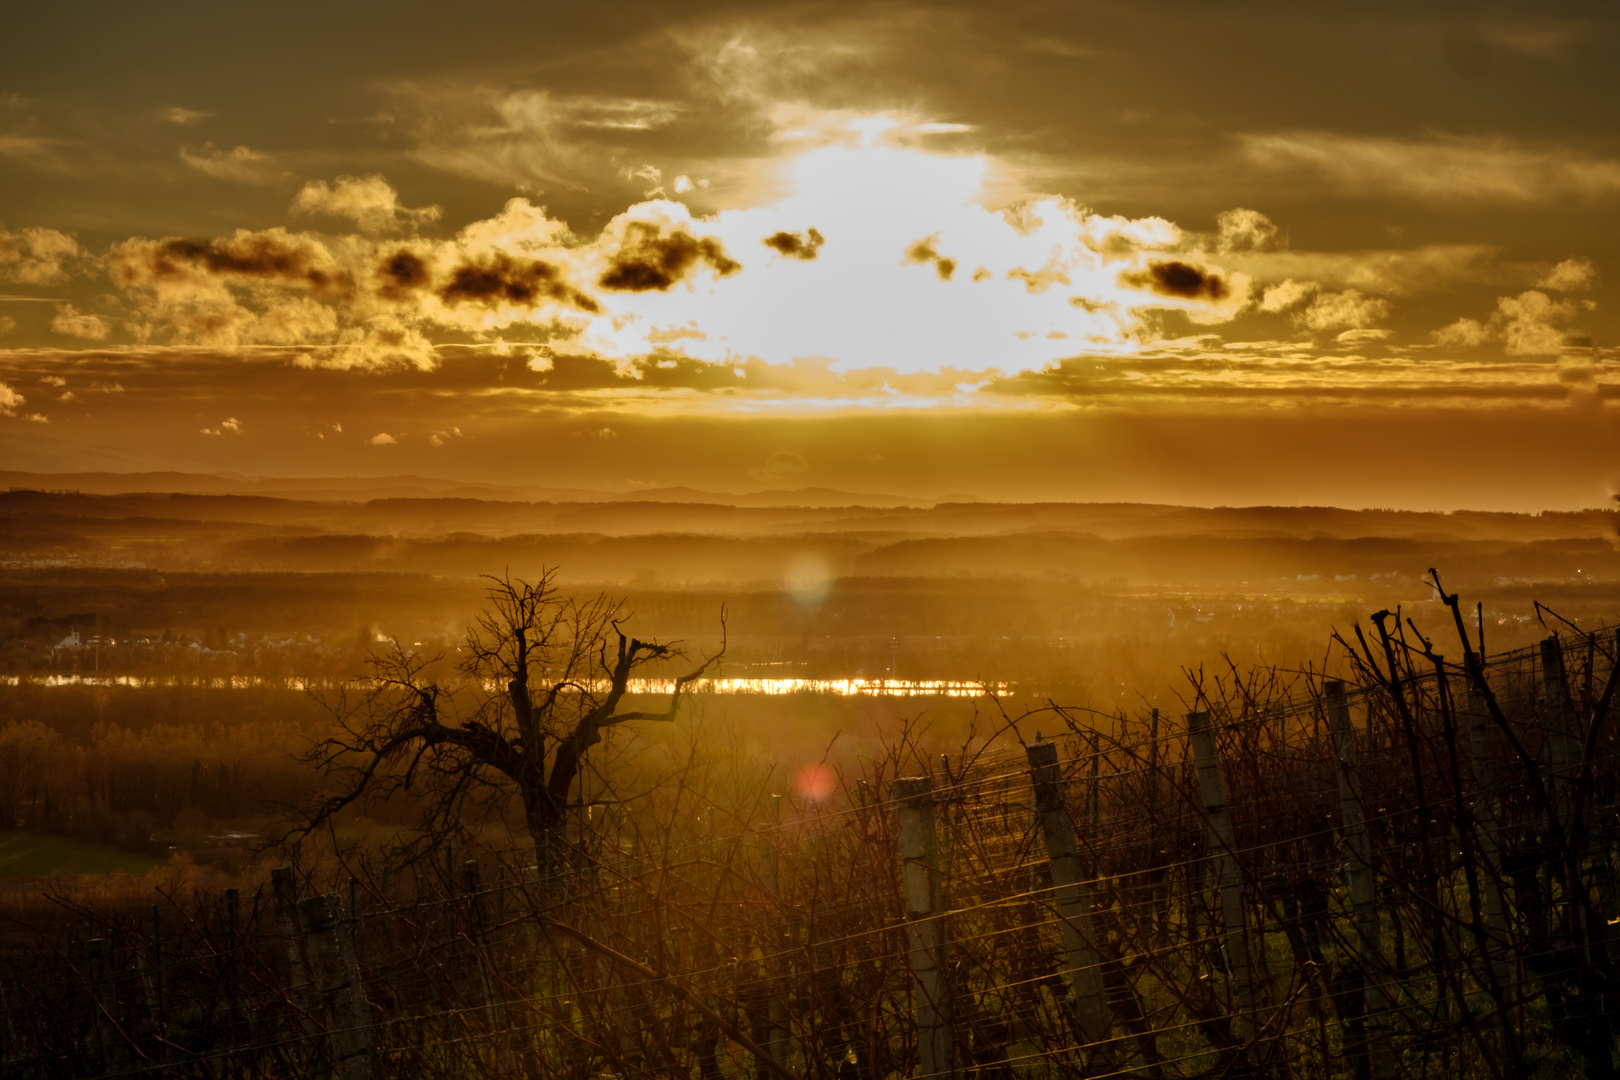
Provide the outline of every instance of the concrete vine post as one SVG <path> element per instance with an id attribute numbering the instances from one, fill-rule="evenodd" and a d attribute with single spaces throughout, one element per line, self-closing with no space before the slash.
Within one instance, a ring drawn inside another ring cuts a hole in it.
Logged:
<path id="1" fill-rule="evenodd" d="M 953 1039 L 947 946 L 940 901 L 941 892 L 938 838 L 935 821 L 931 778 L 909 777 L 896 779 L 899 854 L 902 861 L 906 923 L 913 980 L 914 1013 L 916 1021 L 920 1076 L 955 1076 L 957 1072 Z"/>
<path id="2" fill-rule="evenodd" d="M 311 1015 L 312 982 L 305 954 L 303 932 L 297 905 L 297 887 L 291 866 L 272 869 L 271 879 L 275 903 L 275 924 L 287 952 L 289 997 L 296 1009 L 306 1058 L 313 1058 L 316 1053 L 317 1028 Z"/>
<path id="3" fill-rule="evenodd" d="M 1383 960 L 1375 880 L 1376 865 L 1365 821 L 1354 732 L 1344 682 L 1330 679 L 1324 685 L 1330 729 L 1334 744 L 1340 795 L 1340 830 L 1349 851 L 1348 874 L 1362 970 L 1364 1006 L 1368 1030 L 1365 1039 L 1373 1080 L 1393 1080 L 1397 1070 L 1391 1047 L 1389 1006 L 1380 976 Z"/>
<path id="4" fill-rule="evenodd" d="M 1569 832 L 1572 825 L 1570 818 L 1574 800 L 1574 788 L 1582 757 L 1582 743 L 1578 721 L 1568 688 L 1562 649 L 1555 634 L 1539 642 L 1545 700 L 1547 711 L 1547 738 L 1550 778 L 1549 791 L 1557 820 L 1549 823 L 1552 830 Z"/>
<path id="5" fill-rule="evenodd" d="M 1095 941 L 1088 880 L 1081 857 L 1074 824 L 1066 804 L 1067 795 L 1055 742 L 1038 742 L 1026 747 L 1038 817 L 1047 852 L 1053 888 L 1052 904 L 1057 914 L 1064 946 L 1064 974 L 1074 996 L 1082 1037 L 1087 1045 L 1094 1048 L 1103 1045 L 1109 1037 L 1110 1014 Z M 1097 1050 L 1091 1050 L 1089 1056 L 1097 1058 Z"/>
<path id="6" fill-rule="evenodd" d="M 305 933 L 305 954 L 313 982 L 313 1001 L 325 1020 L 333 1052 L 337 1080 L 370 1080 L 381 1077 L 369 1007 L 360 976 L 349 929 L 344 919 L 342 897 L 336 892 L 304 899 L 298 903 L 298 914 Z"/>
<path id="7" fill-rule="evenodd" d="M 1484 871 L 1482 885 L 1484 901 L 1489 960 L 1499 986 L 1507 988 L 1514 986 L 1514 977 L 1507 958 L 1509 944 L 1508 925 L 1501 887 L 1502 873 L 1493 790 L 1495 781 L 1490 752 L 1490 721 L 1487 708 L 1474 685 L 1470 681 L 1466 688 L 1465 704 L 1473 791 L 1473 812 L 1478 828 L 1478 844 Z"/>
<path id="8" fill-rule="evenodd" d="M 781 892 L 779 838 L 781 819 L 781 796 L 772 794 L 770 798 L 770 820 L 767 833 L 760 838 L 760 881 L 767 898 L 765 945 L 766 972 L 765 1027 L 763 1043 L 771 1058 L 779 1062 L 786 1061 L 789 1030 L 786 1008 L 783 998 L 785 991 L 782 956 L 786 937 L 781 926 L 781 914 L 778 908 Z M 771 1070 L 760 1062 L 756 1067 L 756 1075 L 762 1080 Z"/>
<path id="9" fill-rule="evenodd" d="M 101 1048 L 105 1077 L 119 1077 L 127 1075 L 133 1070 L 128 1045 L 118 1022 L 119 1009 L 113 963 L 112 942 L 108 939 L 98 938 L 87 941 L 91 987 L 96 1005 L 95 1026 Z"/>
<path id="10" fill-rule="evenodd" d="M 515 1063 L 511 1058 L 510 1038 L 505 1006 L 501 999 L 494 965 L 480 864 L 477 859 L 466 859 L 463 865 L 464 886 L 467 898 L 468 936 L 472 944 L 475 965 L 489 1029 L 496 1034 L 499 1060 L 503 1069 L 509 1073 L 515 1072 Z"/>
<path id="11" fill-rule="evenodd" d="M 1241 1015 L 1251 1037 L 1256 1036 L 1260 1028 L 1255 1017 L 1255 977 L 1241 867 L 1235 854 L 1235 834 L 1228 803 L 1228 795 L 1208 711 L 1195 711 L 1187 714 L 1189 737 L 1194 754 L 1201 798 L 1205 812 L 1207 831 L 1214 856 L 1224 929 L 1226 963 Z"/>

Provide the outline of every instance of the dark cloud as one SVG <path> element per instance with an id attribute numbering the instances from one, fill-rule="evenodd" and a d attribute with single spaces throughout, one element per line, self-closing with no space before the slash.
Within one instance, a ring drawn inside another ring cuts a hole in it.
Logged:
<path id="1" fill-rule="evenodd" d="M 1121 274 L 1120 281 L 1126 286 L 1136 288 L 1148 288 L 1161 295 L 1181 298 L 1219 300 L 1227 296 L 1229 291 L 1226 282 L 1216 275 L 1181 261 L 1151 262 L 1147 271 Z"/>
<path id="2" fill-rule="evenodd" d="M 425 261 L 407 249 L 402 249 L 385 259 L 378 269 L 378 274 L 383 283 L 378 293 L 386 299 L 395 300 L 405 299 L 411 292 L 427 287 L 430 276 Z"/>
<path id="3" fill-rule="evenodd" d="M 664 237 L 659 227 L 650 223 L 633 222 L 626 229 L 624 242 L 597 283 L 603 288 L 620 291 L 666 291 L 700 261 L 708 262 L 718 277 L 728 276 L 741 270 L 741 264 L 727 256 L 720 242 L 712 236 L 698 239 L 679 229 Z"/>
<path id="4" fill-rule="evenodd" d="M 173 239 L 143 249 L 145 268 L 155 280 L 183 278 L 189 270 L 200 269 L 217 276 L 305 282 L 316 292 L 332 299 L 351 299 L 355 291 L 353 276 L 346 271 L 325 266 L 324 252 L 312 246 L 271 234 L 240 234 L 232 238 L 209 241 Z"/>
<path id="5" fill-rule="evenodd" d="M 600 310 L 597 301 L 566 283 L 558 268 L 544 261 L 514 259 L 504 254 L 497 254 L 478 262 L 465 263 L 455 268 L 448 283 L 438 294 L 448 304 L 471 302 L 493 306 L 503 302 L 532 306 L 545 299 L 571 304 L 592 314 Z"/>
<path id="6" fill-rule="evenodd" d="M 941 280 L 949 281 L 958 265 L 955 259 L 941 255 L 936 248 L 937 234 L 914 242 L 906 251 L 906 262 L 920 264 L 933 263 Z"/>
<path id="7" fill-rule="evenodd" d="M 764 239 L 763 244 L 772 248 L 784 256 L 807 261 L 816 259 L 825 238 L 812 226 L 807 230 L 807 234 L 790 233 L 785 231 L 778 232 Z"/>

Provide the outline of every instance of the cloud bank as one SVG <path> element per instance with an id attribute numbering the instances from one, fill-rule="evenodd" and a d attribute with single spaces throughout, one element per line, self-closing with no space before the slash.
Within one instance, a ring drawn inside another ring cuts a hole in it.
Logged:
<path id="1" fill-rule="evenodd" d="M 584 236 L 528 197 L 512 197 L 498 213 L 445 233 L 439 206 L 411 207 L 379 173 L 305 182 L 286 205 L 290 224 L 211 237 L 133 237 L 92 256 L 68 234 L 40 227 L 0 233 L 0 280 L 44 287 L 104 274 L 117 290 L 88 308 L 60 301 L 47 327 L 54 336 L 84 342 L 287 356 L 305 367 L 432 371 L 451 348 L 517 356 L 561 386 L 589 371 L 593 386 L 693 387 L 713 392 L 764 382 L 786 391 L 802 372 L 879 373 L 877 385 L 923 375 L 957 400 L 1008 378 L 1057 370 L 1079 358 L 1206 354 L 1224 347 L 1229 355 L 1378 349 L 1397 355 L 1390 323 L 1400 305 L 1423 291 L 1513 277 L 1534 288 L 1501 298 L 1492 314 L 1459 319 L 1430 334 L 1431 348 L 1498 348 L 1508 356 L 1551 356 L 1581 341 L 1575 326 L 1600 278 L 1597 264 L 1581 256 L 1512 271 L 1485 245 L 1457 245 L 1331 253 L 1294 251 L 1285 230 L 1259 210 L 1240 206 L 1216 214 L 1210 232 L 1186 228 L 1159 216 L 1104 215 L 1060 196 L 1041 195 L 995 204 L 987 195 L 1007 166 L 990 156 L 937 149 L 929 141 L 960 128 L 899 114 L 874 116 L 798 109 L 773 118 L 780 140 L 806 145 L 780 157 L 772 198 L 705 213 L 668 194 L 654 165 L 626 170 L 654 188 Z M 570 124 L 655 128 L 670 118 L 642 101 L 563 107 Z M 268 158 L 242 149 L 197 157 L 225 179 L 262 177 Z M 1254 152 L 1301 159 L 1300 146 L 1339 147 L 1300 139 Z M 1349 162 L 1405 159 L 1362 148 Z M 1241 353 L 1219 339 L 1242 325 Z M 549 116 L 562 106 L 537 100 L 530 105 Z M 688 178 L 676 191 L 700 191 Z"/>

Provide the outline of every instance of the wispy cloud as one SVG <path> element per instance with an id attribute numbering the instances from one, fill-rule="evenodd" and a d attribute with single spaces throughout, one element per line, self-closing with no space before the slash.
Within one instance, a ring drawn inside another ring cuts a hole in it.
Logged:
<path id="1" fill-rule="evenodd" d="M 1312 251 L 1226 252 L 1220 257 L 1227 265 L 1274 283 L 1290 279 L 1313 282 L 1325 288 L 1342 289 L 1351 288 L 1377 295 L 1398 297 L 1472 285 L 1502 283 L 1507 273 L 1500 262 L 1501 251 L 1491 244 L 1432 244 L 1406 248 L 1377 248 L 1343 251 Z"/>
<path id="2" fill-rule="evenodd" d="M 398 81 L 389 85 L 399 126 L 415 141 L 413 156 L 427 165 L 457 174 L 527 189 L 539 184 L 582 188 L 614 161 L 623 137 L 658 131 L 674 123 L 683 111 L 676 102 L 582 94 L 559 94 L 543 88 L 494 86 L 459 83 Z"/>
<path id="3" fill-rule="evenodd" d="M 216 114 L 208 111 L 202 111 L 176 106 L 163 111 L 162 116 L 169 123 L 182 126 L 194 124 L 211 117 Z"/>
<path id="4" fill-rule="evenodd" d="M 71 144 L 69 140 L 31 135 L 0 133 L 0 157 L 43 172 L 56 173 L 70 172 L 70 166 L 60 151 Z"/>
<path id="5" fill-rule="evenodd" d="M 179 153 L 181 160 L 190 168 L 216 179 L 252 184 L 278 183 L 285 174 L 274 162 L 270 156 L 242 145 L 226 150 L 217 148 L 210 142 L 198 149 L 183 147 Z"/>
<path id="6" fill-rule="evenodd" d="M 1620 195 L 1620 161 L 1594 158 L 1572 150 L 1524 146 L 1505 139 L 1453 136 L 1439 136 L 1423 139 L 1380 138 L 1305 131 L 1240 135 L 1241 149 L 1250 161 L 1266 169 L 1315 175 L 1334 188 L 1356 195 L 1390 195 L 1429 201 L 1460 201 L 1530 203 L 1569 198 L 1593 199 Z"/>
<path id="7" fill-rule="evenodd" d="M 1494 45 L 1522 55 L 1548 61 L 1561 61 L 1580 40 L 1584 27 L 1577 20 L 1539 17 L 1527 11 L 1510 14 L 1499 10 L 1490 13 L 1478 26 L 1479 37 Z"/>

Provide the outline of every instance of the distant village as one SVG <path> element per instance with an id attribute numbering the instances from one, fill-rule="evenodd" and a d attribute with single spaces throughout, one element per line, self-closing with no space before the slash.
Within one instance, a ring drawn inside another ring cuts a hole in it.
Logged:
<path id="1" fill-rule="evenodd" d="M 223 629 L 135 628 L 115 633 L 99 630 L 93 614 L 74 620 L 33 619 L 19 634 L 0 644 L 0 671 L 15 674 L 38 672 L 89 674 L 149 670 L 228 674 L 236 671 L 271 672 L 307 672 L 347 664 L 372 643 L 365 631 L 348 636 L 342 642 L 313 634 L 238 631 L 232 635 Z"/>

